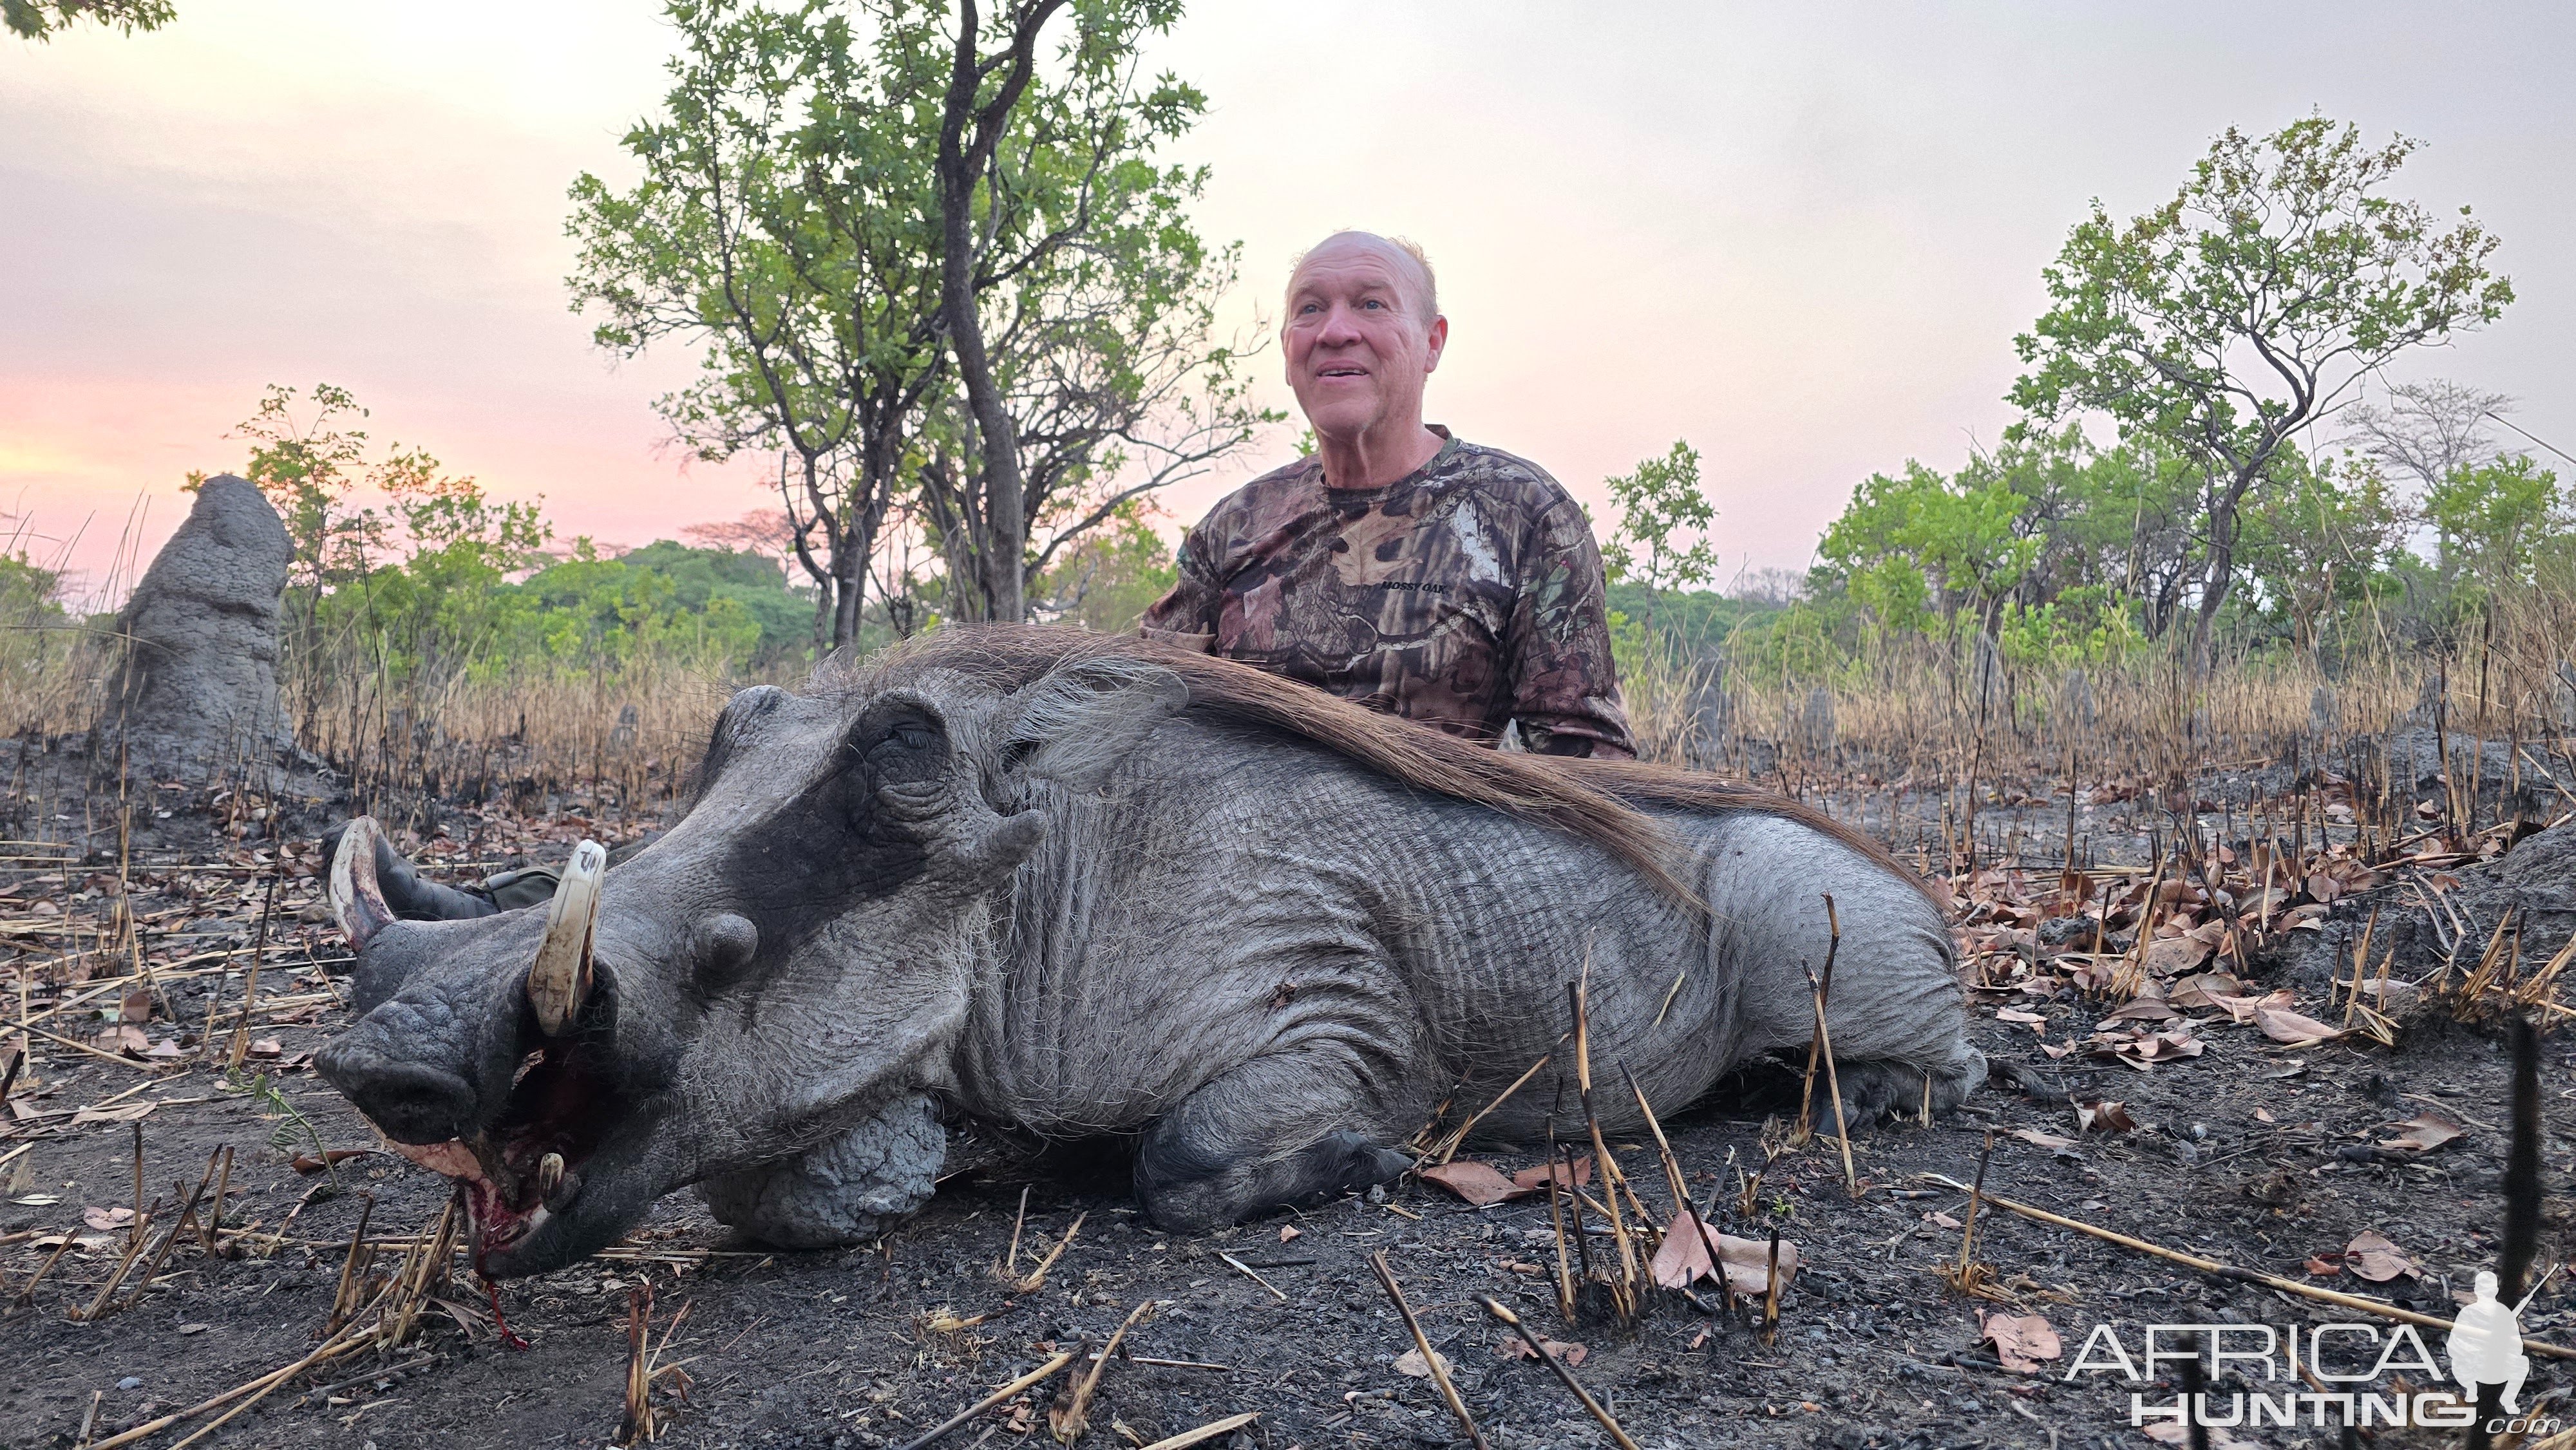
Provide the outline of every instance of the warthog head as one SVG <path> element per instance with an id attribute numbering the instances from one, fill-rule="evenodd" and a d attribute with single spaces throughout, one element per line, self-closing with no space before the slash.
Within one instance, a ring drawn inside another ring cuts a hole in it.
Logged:
<path id="1" fill-rule="evenodd" d="M 478 1263 L 496 1277 L 545 1271 L 615 1241 L 664 1193 L 708 1176 L 782 1158 L 825 1141 L 902 1093 L 940 1085 L 944 1047 L 960 1030 L 989 899 L 1046 835 L 1042 812 L 1026 808 L 1047 786 L 1082 789 L 1187 697 L 1178 675 L 1128 662 L 1102 662 L 1023 681 L 917 671 L 896 686 L 847 685 L 797 697 L 767 686 L 737 694 L 714 727 L 692 809 L 667 835 L 611 871 L 596 844 L 577 848 L 552 905 L 459 921 L 399 920 L 378 877 L 375 824 L 362 818 L 345 833 L 330 878 L 332 904 L 357 951 L 355 1024 L 320 1053 L 320 1070 L 410 1157 L 461 1181 L 475 1222 Z"/>

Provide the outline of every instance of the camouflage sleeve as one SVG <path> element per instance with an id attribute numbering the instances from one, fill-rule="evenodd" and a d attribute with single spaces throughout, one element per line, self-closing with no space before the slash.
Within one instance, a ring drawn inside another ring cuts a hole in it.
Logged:
<path id="1" fill-rule="evenodd" d="M 1199 530 L 1193 530 L 1178 553 L 1177 581 L 1172 589 L 1143 613 L 1138 631 L 1146 638 L 1206 653 L 1214 648 L 1217 615 L 1222 601 L 1222 592 L 1214 582 L 1213 571 L 1198 547 Z"/>
<path id="2" fill-rule="evenodd" d="M 1513 695 L 1512 714 L 1530 751 L 1543 754 L 1629 759 L 1636 755 L 1610 649 L 1604 569 L 1599 551 L 1580 509 L 1569 498 L 1548 509 L 1531 530 L 1521 559 L 1518 591 L 1504 646 Z"/>

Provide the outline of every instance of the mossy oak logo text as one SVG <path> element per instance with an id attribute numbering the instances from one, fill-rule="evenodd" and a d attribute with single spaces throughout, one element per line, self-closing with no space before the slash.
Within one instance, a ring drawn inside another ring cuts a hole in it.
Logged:
<path id="1" fill-rule="evenodd" d="M 2519 1305 L 2497 1300 L 2495 1274 L 2480 1273 L 2474 1293 L 2446 1334 L 2446 1367 L 2413 1326 L 2346 1323 L 2305 1326 L 2232 1323 L 2148 1325 L 2129 1341 L 2110 1323 L 2095 1326 L 2063 1377 L 2068 1381 L 2111 1374 L 2132 1385 L 2176 1382 L 2178 1367 L 2199 1361 L 2210 1384 L 2231 1373 L 2254 1389 L 2153 1395 L 2135 1389 L 2129 1395 L 2129 1424 L 2225 1428 L 2460 1427 L 2471 1425 L 2480 1388 L 2495 1385 L 2505 1414 L 2519 1416 L 2521 1390 L 2531 1368 L 2519 1336 Z M 2548 1433 L 2556 1426 L 2516 1421 L 2490 1426 Z M 2397 1377 L 2416 1385 L 2449 1381 L 2458 1389 L 2402 1389 Z"/>

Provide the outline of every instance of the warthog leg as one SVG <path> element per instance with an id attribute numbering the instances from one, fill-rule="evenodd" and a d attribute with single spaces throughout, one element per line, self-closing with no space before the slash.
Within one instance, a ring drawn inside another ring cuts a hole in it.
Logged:
<path id="1" fill-rule="evenodd" d="M 1322 1194 L 1360 1190 L 1399 1177 L 1412 1159 L 1386 1145 L 1404 1132 L 1394 1122 L 1419 1125 L 1421 1107 L 1368 1102 L 1362 1085 L 1368 1078 L 1344 1051 L 1293 1050 L 1253 1060 L 1199 1088 L 1147 1132 L 1136 1157 L 1134 1179 L 1139 1200 L 1159 1225 L 1178 1231 L 1205 1231 Z"/>
<path id="2" fill-rule="evenodd" d="M 789 1160 L 706 1180 L 699 1189 L 717 1219 L 753 1238 L 787 1249 L 817 1249 L 844 1246 L 878 1236 L 893 1222 L 919 1208 L 934 1195 L 936 1174 L 944 1159 L 945 1135 L 929 1097 L 913 1095 L 895 1099 L 871 1118 L 822 1145 Z"/>

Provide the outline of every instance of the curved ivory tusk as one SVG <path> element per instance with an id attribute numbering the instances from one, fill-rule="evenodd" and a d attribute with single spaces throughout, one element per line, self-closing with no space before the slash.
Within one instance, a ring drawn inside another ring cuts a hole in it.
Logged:
<path id="1" fill-rule="evenodd" d="M 385 839 L 380 825 L 370 816 L 360 815 L 348 822 L 328 874 L 328 900 L 335 917 L 353 949 L 363 952 L 371 937 L 396 918 L 383 896 L 377 876 L 377 851 Z"/>
<path id="2" fill-rule="evenodd" d="M 592 949 L 607 851 L 594 841 L 580 841 L 562 872 L 548 912 L 546 933 L 528 977 L 525 990 L 543 1031 L 550 1037 L 559 1035 L 574 1021 L 590 990 L 593 976 Z"/>

